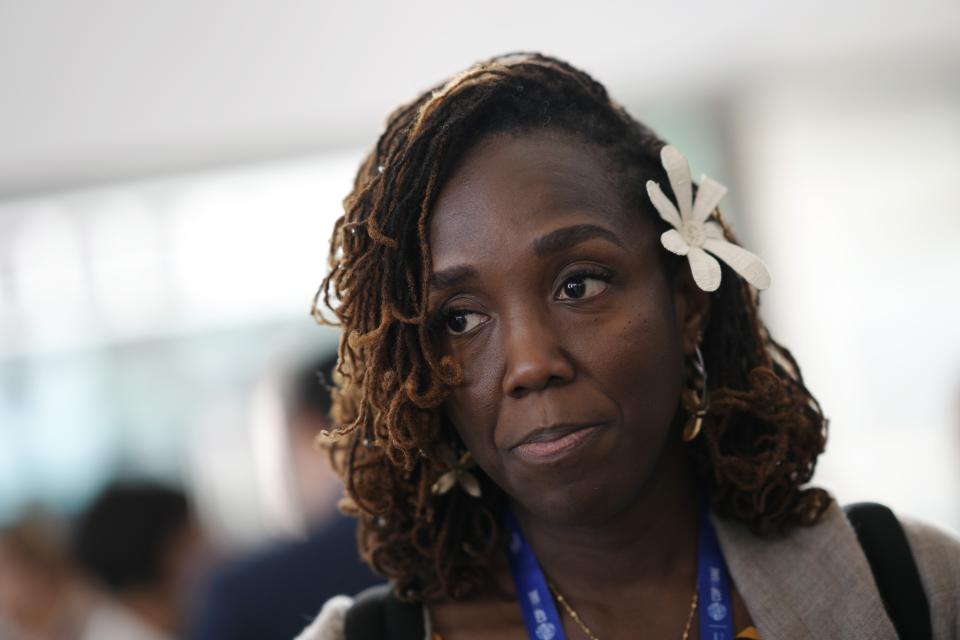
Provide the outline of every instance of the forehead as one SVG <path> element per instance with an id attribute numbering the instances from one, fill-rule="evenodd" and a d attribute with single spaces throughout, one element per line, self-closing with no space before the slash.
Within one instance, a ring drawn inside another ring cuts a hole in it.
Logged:
<path id="1" fill-rule="evenodd" d="M 618 234 L 628 236 L 636 232 L 641 216 L 629 210 L 610 161 L 599 148 L 562 133 L 539 132 L 522 135 L 498 135 L 484 141 L 468 154 L 441 190 L 430 218 L 430 240 L 435 270 L 474 250 L 495 251 L 507 243 L 540 231 L 586 220 L 609 227 Z"/>

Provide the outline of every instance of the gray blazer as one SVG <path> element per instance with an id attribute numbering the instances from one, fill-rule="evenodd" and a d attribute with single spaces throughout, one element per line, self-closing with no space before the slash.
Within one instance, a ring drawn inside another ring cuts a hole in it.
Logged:
<path id="1" fill-rule="evenodd" d="M 715 528 L 733 579 L 763 640 L 898 640 L 877 592 L 869 566 L 853 531 L 840 508 L 834 503 L 819 524 L 808 528 L 795 528 L 786 536 L 773 540 L 756 538 L 741 523 L 714 518 Z M 930 604 L 935 640 L 960 640 L 960 540 L 928 525 L 904 519 L 903 523 Z M 353 602 L 348 596 L 337 596 L 326 603 L 315 621 L 296 640 L 344 640 L 343 623 L 345 612 Z M 431 636 L 429 618 L 424 607 L 428 640 Z"/>
<path id="2" fill-rule="evenodd" d="M 786 537 L 773 540 L 758 539 L 738 523 L 715 519 L 715 527 L 733 579 L 763 640 L 792 639 L 897 640 L 896 633 L 885 611 L 874 583 L 870 568 L 853 531 L 840 508 L 834 503 L 821 523 L 811 528 L 796 528 Z M 903 523 L 931 608 L 934 638 L 938 640 L 960 640 L 960 540 L 930 526 L 905 519 Z"/>

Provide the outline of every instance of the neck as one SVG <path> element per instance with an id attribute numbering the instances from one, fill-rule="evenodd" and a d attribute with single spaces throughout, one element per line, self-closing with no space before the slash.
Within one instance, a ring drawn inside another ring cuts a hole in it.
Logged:
<path id="1" fill-rule="evenodd" d="M 513 504 L 514 512 L 545 574 L 565 595 L 583 600 L 608 599 L 645 592 L 662 593 L 665 587 L 691 591 L 696 581 L 698 492 L 685 452 L 678 448 L 668 453 L 659 468 L 625 507 L 602 521 L 586 524 L 571 524 L 551 522 Z"/>

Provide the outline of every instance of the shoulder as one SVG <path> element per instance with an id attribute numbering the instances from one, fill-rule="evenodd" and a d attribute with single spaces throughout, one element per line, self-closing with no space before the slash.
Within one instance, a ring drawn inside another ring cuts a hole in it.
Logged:
<path id="1" fill-rule="evenodd" d="M 299 634 L 295 640 L 345 640 L 345 619 L 347 610 L 353 605 L 353 598 L 342 595 L 338 595 L 328 600 L 323 606 L 316 619 L 305 629 Z"/>
<path id="2" fill-rule="evenodd" d="M 897 638 L 876 587 L 872 572 L 855 533 L 841 508 L 834 502 L 819 523 L 813 526 L 792 528 L 785 535 L 772 538 L 757 538 L 742 524 L 728 520 L 715 519 L 718 536 L 734 580 L 764 637 L 816 638 L 832 636 L 837 628 L 848 628 L 847 638 Z M 955 537 L 927 524 L 898 516 L 910 545 L 930 606 L 935 638 L 960 638 L 960 541 Z"/>
<path id="3" fill-rule="evenodd" d="M 929 584 L 934 594 L 941 588 L 952 589 L 955 596 L 960 585 L 960 538 L 937 527 L 908 517 L 902 517 L 901 521 L 925 584 Z"/>
<path id="4" fill-rule="evenodd" d="M 871 570 L 844 512 L 833 502 L 818 524 L 807 527 L 792 527 L 782 535 L 762 538 L 754 535 L 740 522 L 714 518 L 718 537 L 733 580 L 762 636 L 772 638 L 813 638 L 834 637 L 838 628 L 848 629 L 847 638 L 861 640 L 896 639 L 896 634 L 873 582 Z"/>
<path id="5" fill-rule="evenodd" d="M 934 628 L 934 638 L 960 638 L 960 538 L 931 525 L 904 516 L 901 521 L 915 560 L 929 602 Z"/>

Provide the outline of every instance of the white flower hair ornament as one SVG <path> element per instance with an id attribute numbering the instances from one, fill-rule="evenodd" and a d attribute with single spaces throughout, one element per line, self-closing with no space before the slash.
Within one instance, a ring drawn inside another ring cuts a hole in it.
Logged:
<path id="1" fill-rule="evenodd" d="M 756 289 L 767 289 L 770 284 L 770 275 L 765 265 L 757 256 L 725 239 L 722 227 L 717 221 L 707 221 L 727 191 L 725 186 L 703 175 L 694 202 L 692 195 L 692 181 L 688 160 L 674 147 L 667 145 L 661 150 L 661 159 L 680 211 L 663 192 L 657 182 L 650 180 L 646 183 L 647 192 L 660 217 L 674 227 L 661 235 L 661 242 L 666 249 L 680 256 L 687 256 L 694 281 L 702 290 L 710 292 L 717 290 L 721 280 L 721 268 L 714 256 L 721 259 Z"/>

